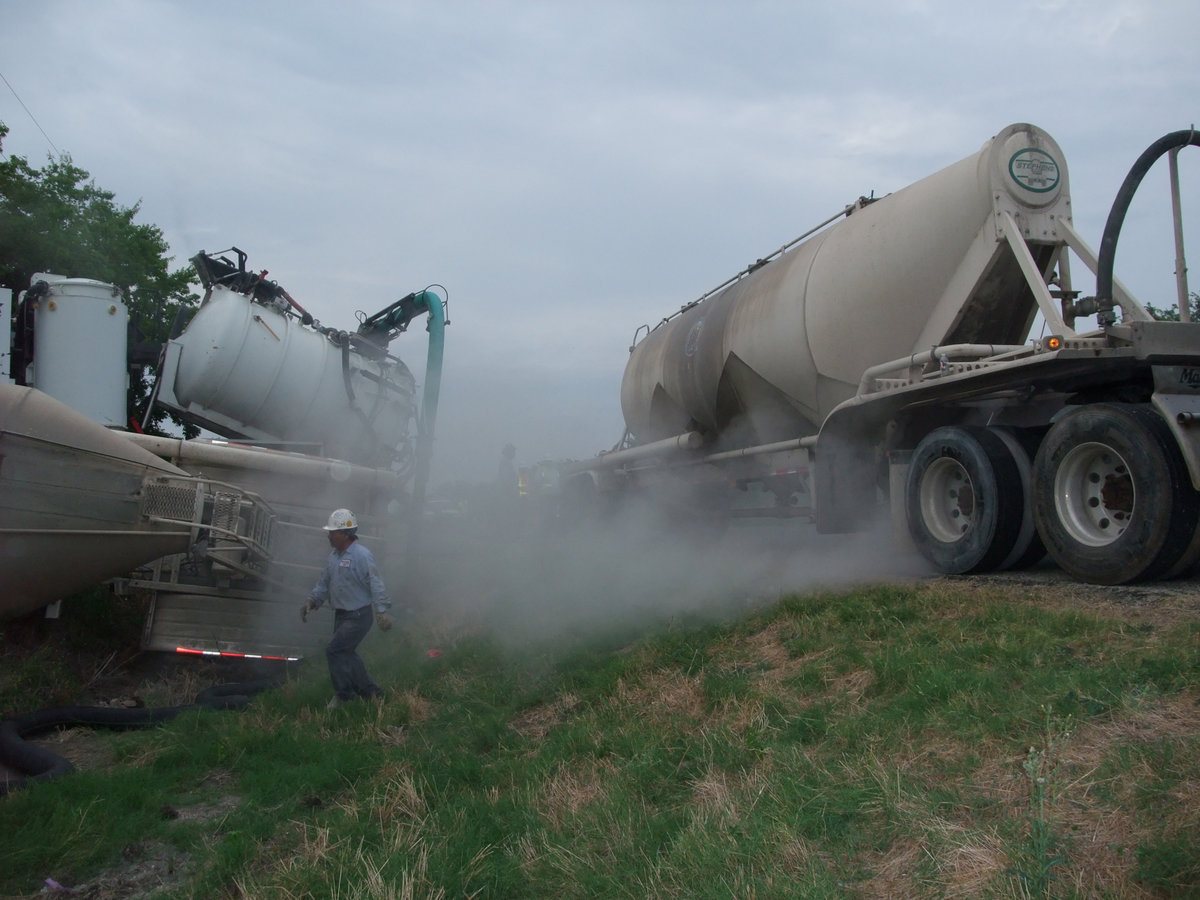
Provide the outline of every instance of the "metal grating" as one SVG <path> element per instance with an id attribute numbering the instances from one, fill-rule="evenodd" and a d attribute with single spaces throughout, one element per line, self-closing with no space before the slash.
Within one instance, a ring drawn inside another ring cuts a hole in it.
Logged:
<path id="1" fill-rule="evenodd" d="M 241 507 L 241 495 L 224 492 L 215 492 L 213 498 L 213 510 L 211 523 L 214 528 L 222 529 L 233 534 L 240 534 L 239 521 L 239 515 Z"/>
<path id="2" fill-rule="evenodd" d="M 261 509 L 256 509 L 256 514 L 253 521 L 252 537 L 256 541 L 263 547 L 270 548 L 271 542 L 272 527 L 275 520 L 275 516 Z"/>
<path id="3" fill-rule="evenodd" d="M 182 486 L 164 483 L 152 483 L 146 485 L 142 498 L 141 511 L 143 516 L 192 523 L 196 521 L 198 505 L 198 494 L 195 486 Z"/>

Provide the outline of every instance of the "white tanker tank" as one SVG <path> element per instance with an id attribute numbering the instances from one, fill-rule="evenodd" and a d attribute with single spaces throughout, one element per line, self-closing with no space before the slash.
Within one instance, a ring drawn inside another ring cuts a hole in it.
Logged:
<path id="1" fill-rule="evenodd" d="M 1057 234 L 1057 222 L 1071 219 L 1067 172 L 1060 149 L 1049 135 L 1034 126 L 1021 124 L 1006 127 L 977 153 L 877 202 L 860 201 L 836 224 L 688 306 L 653 329 L 631 354 L 621 388 L 622 408 L 629 431 L 641 441 L 661 440 L 694 429 L 727 436 L 732 443 L 816 434 L 831 409 L 855 395 L 864 372 L 873 365 L 947 343 L 1015 344 L 1024 341 L 1037 308 L 1032 292 L 1011 292 L 1023 277 L 1014 258 L 997 253 L 998 210 L 1010 211 L 1025 234 Z"/>
<path id="2" fill-rule="evenodd" d="M 1200 563 L 1200 325 L 1188 323 L 1186 283 L 1179 286 L 1179 322 L 1158 321 L 1111 276 L 1117 236 L 1133 193 L 1154 160 L 1200 141 L 1194 129 L 1167 134 L 1143 153 L 1118 193 L 1097 255 L 1074 229 L 1066 162 L 1056 141 L 1032 124 L 1006 126 L 974 154 L 892 194 L 858 201 L 662 321 L 633 346 L 620 389 L 627 433 L 612 451 L 574 466 L 562 483 L 566 502 L 612 508 L 628 497 L 650 498 L 682 524 L 744 515 L 809 517 L 825 533 L 865 530 L 888 507 L 901 544 L 916 548 L 937 571 L 958 574 L 1029 565 L 1048 552 L 1063 569 L 1080 580 L 1116 583 L 1187 574 Z M 1096 276 L 1096 296 L 1085 296 L 1072 285 L 1071 263 L 1077 259 Z M 1172 163 L 1177 259 L 1183 260 L 1176 165 Z M 1076 323 L 1095 315 L 1096 330 L 1077 333 Z M 1029 337 L 1040 313 L 1046 331 Z"/>
<path id="3" fill-rule="evenodd" d="M 225 260 L 201 254 L 193 260 L 208 290 L 202 304 L 183 332 L 167 343 L 156 398 L 157 402 L 224 436 L 303 448 L 309 452 L 373 466 L 395 465 L 399 456 L 412 455 L 410 427 L 417 413 L 415 378 L 404 363 L 386 353 L 387 341 L 320 327 L 283 289 L 245 270 L 243 253 L 237 269 Z"/>

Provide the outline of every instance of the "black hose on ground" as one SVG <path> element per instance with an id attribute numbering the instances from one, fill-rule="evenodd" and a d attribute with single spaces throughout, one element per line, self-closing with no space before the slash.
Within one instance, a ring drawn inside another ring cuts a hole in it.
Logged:
<path id="1" fill-rule="evenodd" d="M 149 708 L 66 707 L 41 710 L 0 723 L 0 762 L 25 776 L 0 782 L 0 797 L 36 781 L 48 780 L 74 771 L 72 763 L 42 746 L 28 743 L 26 739 L 62 727 L 84 726 L 123 729 L 153 726 L 169 721 L 185 711 L 197 709 L 242 709 L 249 705 L 253 695 L 282 684 L 286 679 L 276 677 L 214 686 L 200 692 L 192 704 L 173 707 Z"/>

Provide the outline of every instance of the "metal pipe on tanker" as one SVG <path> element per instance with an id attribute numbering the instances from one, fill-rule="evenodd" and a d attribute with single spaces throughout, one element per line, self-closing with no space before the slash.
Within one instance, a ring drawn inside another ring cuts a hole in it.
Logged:
<path id="1" fill-rule="evenodd" d="M 818 437 L 814 435 L 807 437 L 742 448 L 736 450 L 717 452 L 700 458 L 695 462 L 705 464 L 728 461 L 772 453 L 777 453 L 813 447 L 818 443 Z"/>
<path id="2" fill-rule="evenodd" d="M 163 459 L 177 462 L 184 468 L 207 464 L 233 468 L 272 472 L 277 474 L 345 484 L 349 486 L 372 488 L 381 492 L 392 492 L 400 486 L 402 480 L 390 471 L 360 466 L 343 460 L 314 457 L 263 448 L 194 439 L 188 440 L 132 433 L 124 434 L 124 438 Z"/>
<path id="3" fill-rule="evenodd" d="M 1171 190 L 1176 256 L 1176 271 L 1178 309 L 1181 322 L 1191 322 L 1190 295 L 1188 289 L 1187 268 L 1184 241 L 1178 165 L 1178 155 L 1181 148 L 1177 147 L 1169 152 L 1169 177 Z"/>
<path id="4" fill-rule="evenodd" d="M 405 558 L 407 576 L 412 584 L 418 583 L 420 576 L 422 524 L 426 491 L 433 454 L 433 443 L 440 392 L 444 347 L 444 331 L 446 323 L 441 297 L 428 288 L 415 295 L 414 301 L 428 311 L 427 329 L 429 334 L 425 379 L 421 408 L 418 412 L 418 432 L 416 446 L 416 461 L 413 477 L 408 543 Z"/>
<path id="5" fill-rule="evenodd" d="M 695 431 L 688 431 L 672 437 L 623 450 L 607 453 L 576 467 L 566 466 L 563 473 L 567 474 L 585 469 L 609 468 L 680 451 L 693 451 L 701 448 L 704 443 L 704 435 Z"/>
<path id="6" fill-rule="evenodd" d="M 413 485 L 413 501 L 414 515 L 419 519 L 424 503 L 424 498 L 432 457 L 434 436 L 440 391 L 444 349 L 444 331 L 446 323 L 441 297 L 427 289 L 416 295 L 415 300 L 428 311 L 428 323 L 429 341 L 426 363 L 426 373 L 422 404 L 418 418 L 417 459 Z"/>
<path id="7" fill-rule="evenodd" d="M 865 370 L 859 384 L 858 394 L 867 393 L 871 381 L 888 373 L 929 363 L 941 363 L 943 356 L 948 360 L 955 358 L 978 359 L 1030 350 L 1030 345 L 958 344 L 932 347 L 929 351 L 921 352 L 870 367 Z"/>

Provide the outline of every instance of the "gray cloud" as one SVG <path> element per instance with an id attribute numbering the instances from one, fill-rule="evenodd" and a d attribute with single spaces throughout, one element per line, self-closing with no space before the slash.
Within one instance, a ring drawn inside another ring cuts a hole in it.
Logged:
<path id="1" fill-rule="evenodd" d="M 1156 137 L 1195 121 L 1200 74 L 1191 60 L 1200 11 L 1186 1 L 1013 3 L 990 7 L 943 2 L 808 4 L 782 3 L 205 3 L 0 0 L 2 70 L 57 145 L 125 203 L 142 202 L 142 220 L 162 226 L 179 263 L 196 252 L 237 244 L 324 322 L 349 327 L 355 310 L 371 311 L 434 281 L 448 286 L 452 302 L 436 476 L 491 474 L 500 445 L 517 443 L 522 463 L 546 456 L 588 456 L 620 437 L 619 384 L 627 348 L 636 327 L 651 324 L 864 193 L 887 193 L 971 153 L 1009 121 L 1032 121 L 1051 131 L 1068 155 L 1077 226 L 1094 246 L 1119 183 L 1138 153 Z M 1118 274 L 1145 300 L 1164 306 L 1175 290 L 1164 173 L 1154 172 L 1133 210 L 1118 255 Z M 40 163 L 49 148 L 11 94 L 0 94 L 0 116 L 12 129 L 5 149 Z M 1200 198 L 1193 160 L 1184 158 L 1185 209 L 1193 220 Z M 423 331 L 393 345 L 420 372 Z"/>

